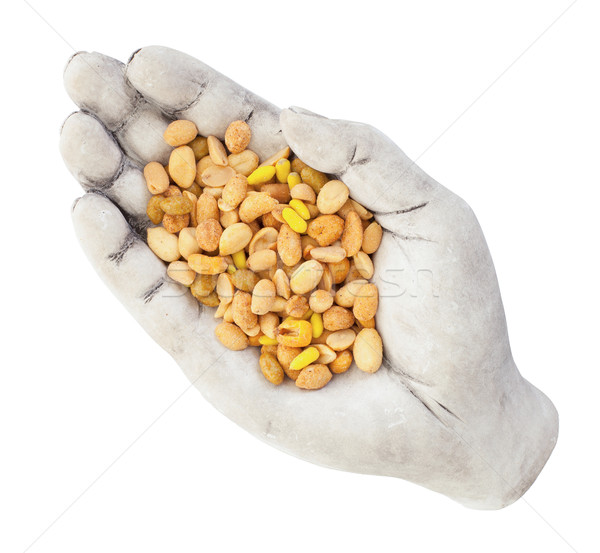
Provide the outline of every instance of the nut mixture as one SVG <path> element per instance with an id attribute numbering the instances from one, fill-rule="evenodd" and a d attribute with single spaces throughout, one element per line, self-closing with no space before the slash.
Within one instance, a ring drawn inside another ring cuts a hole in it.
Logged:
<path id="1" fill-rule="evenodd" d="M 281 384 L 287 375 L 299 388 L 314 390 L 322 388 L 337 374 L 346 373 L 354 360 L 359 369 L 368 373 L 376 372 L 382 364 L 382 340 L 375 327 L 375 317 L 378 306 L 378 287 L 370 281 L 374 271 L 371 255 L 379 248 L 383 230 L 368 210 L 350 198 L 347 185 L 291 157 L 290 147 L 286 147 L 261 163 L 257 154 L 248 149 L 251 137 L 251 128 L 244 121 L 233 121 L 225 131 L 224 144 L 215 136 L 201 137 L 193 121 L 180 120 L 170 123 L 163 137 L 173 147 L 167 167 L 153 161 L 144 166 L 144 176 L 151 196 L 146 213 L 154 226 L 147 230 L 148 245 L 157 256 L 168 264 L 167 273 L 171 279 L 189 288 L 192 295 L 203 305 L 216 308 L 214 317 L 223 320 L 215 329 L 216 338 L 227 348 L 237 351 L 253 346 L 261 347 L 259 366 L 264 377 L 275 386 Z"/>

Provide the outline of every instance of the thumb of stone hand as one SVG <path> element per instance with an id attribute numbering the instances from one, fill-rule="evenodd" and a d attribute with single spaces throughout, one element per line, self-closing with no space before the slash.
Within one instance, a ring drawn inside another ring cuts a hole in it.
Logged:
<path id="1" fill-rule="evenodd" d="M 322 465 L 345 470 L 406 478 L 475 508 L 498 508 L 513 502 L 531 485 L 553 449 L 557 433 L 557 413 L 547 397 L 521 377 L 512 359 L 500 295 L 492 261 L 477 220 L 466 203 L 426 175 L 388 138 L 368 125 L 328 119 L 298 108 L 279 110 L 193 58 L 163 47 L 149 47 L 136 52 L 127 66 L 100 54 L 78 54 L 71 59 L 64 74 L 68 93 L 84 111 L 69 116 L 61 132 L 61 151 L 67 165 L 88 193 L 74 203 L 73 220 L 81 245 L 99 275 L 147 332 L 177 360 L 192 383 L 226 416 L 277 448 Z M 258 373 L 255 351 L 228 352 L 215 339 L 213 314 L 167 276 L 164 264 L 145 246 L 143 230 L 148 197 L 139 164 L 155 159 L 165 162 L 168 152 L 161 140 L 162 132 L 172 118 L 193 119 L 202 134 L 223 134 L 229 120 L 249 118 L 254 134 L 250 147 L 265 158 L 286 142 L 303 161 L 346 182 L 356 200 L 375 213 L 385 233 L 374 260 L 381 297 L 377 324 L 384 341 L 384 366 L 373 376 L 354 369 L 316 393 L 304 393 L 290 384 L 275 388 Z"/>

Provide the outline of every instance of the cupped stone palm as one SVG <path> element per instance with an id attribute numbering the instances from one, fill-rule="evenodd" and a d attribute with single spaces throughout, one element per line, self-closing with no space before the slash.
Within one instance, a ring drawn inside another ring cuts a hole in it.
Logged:
<path id="1" fill-rule="evenodd" d="M 535 480 L 555 445 L 559 418 L 550 400 L 520 375 L 511 354 L 503 308 L 492 260 L 477 220 L 466 203 L 423 172 L 389 139 L 369 125 L 328 119 L 296 107 L 282 111 L 192 57 L 164 47 L 146 47 L 134 53 L 127 65 L 98 53 L 77 53 L 64 70 L 66 89 L 81 110 L 69 116 L 62 127 L 60 149 L 68 167 L 87 193 L 73 205 L 74 226 L 83 248 L 98 274 L 148 333 L 170 353 L 204 397 L 226 416 L 268 444 L 314 463 L 343 470 L 403 478 L 442 493 L 470 507 L 488 509 L 504 507 L 520 497 Z M 381 295 L 376 324 L 384 341 L 384 364 L 376 374 L 366 374 L 354 367 L 317 392 L 300 391 L 290 380 L 275 388 L 259 373 L 256 347 L 238 353 L 225 350 L 214 338 L 214 314 L 166 276 L 166 267 L 144 244 L 145 209 L 149 196 L 140 168 L 149 160 L 167 161 L 170 149 L 161 138 L 166 125 L 175 118 L 192 119 L 201 134 L 222 137 L 229 121 L 245 119 L 254 131 L 250 147 L 264 159 L 288 143 L 303 161 L 346 182 L 353 198 L 374 212 L 385 233 L 375 258 L 375 277 Z"/>

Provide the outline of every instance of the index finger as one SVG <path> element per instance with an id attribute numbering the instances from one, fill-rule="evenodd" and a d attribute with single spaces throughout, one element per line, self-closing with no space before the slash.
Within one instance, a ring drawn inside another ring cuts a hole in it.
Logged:
<path id="1" fill-rule="evenodd" d="M 286 145 L 279 122 L 280 109 L 193 57 L 173 49 L 160 46 L 150 46 L 141 49 L 133 54 L 128 64 L 126 75 L 132 86 L 150 102 L 156 105 L 164 112 L 174 118 L 187 119 L 194 122 L 202 136 L 214 135 L 223 139 L 227 127 L 233 120 L 244 120 L 252 127 L 252 139 L 248 148 L 254 151 L 262 158 L 267 158 Z"/>

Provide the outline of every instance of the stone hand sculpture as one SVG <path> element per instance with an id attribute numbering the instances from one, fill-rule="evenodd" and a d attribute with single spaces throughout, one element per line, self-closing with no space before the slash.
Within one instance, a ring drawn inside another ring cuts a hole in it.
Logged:
<path id="1" fill-rule="evenodd" d="M 60 150 L 68 167 L 87 193 L 73 205 L 74 226 L 82 247 L 98 274 L 148 333 L 171 354 L 203 396 L 223 414 L 260 439 L 281 450 L 320 465 L 348 471 L 403 478 L 436 491 L 472 508 L 499 509 L 518 499 L 537 477 L 556 443 L 559 416 L 550 400 L 520 375 L 511 355 L 504 313 L 492 259 L 474 213 L 465 202 L 420 170 L 385 136 L 368 125 L 325 118 L 299 108 L 278 109 L 192 57 L 164 47 L 146 47 L 134 53 L 127 65 L 98 53 L 77 53 L 69 62 L 64 75 L 67 92 L 81 109 L 67 118 L 61 131 Z M 366 374 L 354 367 L 318 392 L 299 390 L 290 380 L 277 388 L 264 379 L 257 367 L 257 348 L 236 352 L 225 350 L 214 336 L 214 314 L 166 276 L 166 266 L 144 244 L 145 208 L 149 196 L 140 168 L 149 160 L 167 161 L 170 148 L 161 140 L 165 127 L 175 117 L 194 121 L 201 134 L 222 137 L 229 121 L 246 120 L 254 131 L 250 147 L 264 159 L 287 144 L 305 162 L 346 182 L 353 198 L 374 212 L 385 233 L 375 258 L 376 280 L 381 294 L 377 325 L 384 342 L 384 364 L 376 374 Z"/>

